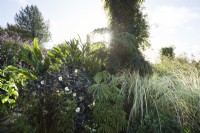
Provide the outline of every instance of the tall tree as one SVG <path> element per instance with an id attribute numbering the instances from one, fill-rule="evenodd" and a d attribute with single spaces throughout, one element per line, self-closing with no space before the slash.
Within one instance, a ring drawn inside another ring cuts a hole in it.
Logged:
<path id="1" fill-rule="evenodd" d="M 49 41 L 50 37 L 49 26 L 46 20 L 45 22 L 44 19 L 42 15 L 37 6 L 32 6 L 34 5 L 29 6 L 27 5 L 25 9 L 22 8 L 20 12 L 19 10 L 19 13 L 15 15 L 15 20 L 18 25 L 22 28 L 32 34 L 29 35 L 33 38 L 38 38 L 40 44 L 41 43 Z"/>
<path id="2" fill-rule="evenodd" d="M 5 29 L 6 33 L 7 32 L 10 37 L 15 38 L 15 39 L 20 38 L 21 41 L 23 42 L 28 41 L 32 42 L 32 39 L 31 32 L 29 32 L 26 30 L 22 28 L 17 24 L 13 24 L 15 25 L 7 23 L 7 27 Z"/>
<path id="3" fill-rule="evenodd" d="M 137 38 L 137 45 L 139 45 L 143 47 L 146 45 L 150 45 L 147 43 L 149 35 L 148 28 L 148 24 L 145 18 L 147 16 L 142 12 L 141 5 L 144 1 L 145 0 L 103 0 L 105 9 L 108 11 L 110 18 L 110 27 L 112 31 L 114 36 L 119 33 L 127 32 L 133 35 Z"/>
<path id="4" fill-rule="evenodd" d="M 111 68 L 114 72 L 120 71 L 121 69 L 126 68 L 134 70 L 139 71 L 142 75 L 146 73 L 151 73 L 152 71 L 151 67 L 148 62 L 146 62 L 139 48 L 141 48 L 145 49 L 145 47 L 149 46 L 148 39 L 149 35 L 148 28 L 148 24 L 146 20 L 146 17 L 143 12 L 141 6 L 144 0 L 101 0 L 104 2 L 104 6 L 107 11 L 108 11 L 110 19 L 110 27 L 112 34 L 112 38 L 111 42 L 112 46 L 110 50 L 110 55 L 109 59 Z"/>

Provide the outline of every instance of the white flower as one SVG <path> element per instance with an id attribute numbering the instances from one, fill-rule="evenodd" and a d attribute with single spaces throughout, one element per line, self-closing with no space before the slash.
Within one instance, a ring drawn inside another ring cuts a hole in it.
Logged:
<path id="1" fill-rule="evenodd" d="M 76 69 L 75 68 L 74 73 L 78 73 L 78 69 Z"/>
<path id="2" fill-rule="evenodd" d="M 76 109 L 77 114 L 79 111 L 80 113 L 80 107 L 79 107 L 77 108 Z"/>
<path id="3" fill-rule="evenodd" d="M 58 78 L 60 82 L 61 80 L 62 82 L 62 77 L 61 76 Z"/>
<path id="4" fill-rule="evenodd" d="M 69 88 L 67 87 L 65 87 L 65 91 L 69 91 Z"/>
<path id="5" fill-rule="evenodd" d="M 45 82 L 43 79 L 41 82 L 42 85 L 46 83 Z"/>
<path id="6" fill-rule="evenodd" d="M 92 105 L 95 106 L 95 101 L 93 101 Z"/>
<path id="7" fill-rule="evenodd" d="M 76 95 L 76 93 L 73 93 L 74 98 Z"/>

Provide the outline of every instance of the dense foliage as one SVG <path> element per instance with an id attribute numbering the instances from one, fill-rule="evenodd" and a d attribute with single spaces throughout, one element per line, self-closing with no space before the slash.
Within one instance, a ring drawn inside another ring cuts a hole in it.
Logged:
<path id="1" fill-rule="evenodd" d="M 130 70 L 120 71 L 115 75 L 110 74 L 99 67 L 102 63 L 107 71 L 106 65 L 109 65 L 106 60 L 101 60 L 98 51 L 105 47 L 97 47 L 97 43 L 91 46 L 87 43 L 83 44 L 78 40 L 74 39 L 56 47 L 47 53 L 41 52 L 36 39 L 33 46 L 25 45 L 19 48 L 19 53 L 16 57 L 18 61 L 19 59 L 27 65 L 11 64 L 15 66 L 7 66 L 1 70 L 1 82 L 0 86 L 1 102 L 1 126 L 0 131 L 9 132 L 44 132 L 49 133 L 54 132 L 58 133 L 67 132 L 102 132 L 106 133 L 127 132 L 192 132 L 199 132 L 199 124 L 198 119 L 200 114 L 198 105 L 199 93 L 199 69 L 198 64 L 193 64 L 177 59 L 172 60 L 168 58 L 164 59 L 161 64 L 154 65 L 154 73 L 150 77 L 146 76 L 142 76 L 136 72 L 131 72 Z M 100 64 L 95 67 L 95 64 Z"/>
<path id="2" fill-rule="evenodd" d="M 73 39 L 57 46 L 48 51 L 41 49 L 36 38 L 32 43 L 21 45 L 28 40 L 27 36 L 23 36 L 26 32 L 21 25 L 7 25 L 7 29 L 0 28 L 0 132 L 7 133 L 175 133 L 179 132 L 183 133 L 200 132 L 200 108 L 199 104 L 200 100 L 200 67 L 199 62 L 190 62 L 184 58 L 177 58 L 174 54 L 174 49 L 170 47 L 161 49 L 161 62 L 157 64 L 149 64 L 143 57 L 142 53 L 139 49 L 148 37 L 146 22 L 141 11 L 140 6 L 143 1 L 123 0 L 104 0 L 105 6 L 109 11 L 111 15 L 111 29 L 115 34 L 110 42 L 110 46 L 106 46 L 105 42 L 92 42 L 89 35 L 87 41 L 83 43 L 80 39 Z M 30 13 L 38 7 L 28 6 L 15 16 L 25 18 L 23 11 Z M 110 31 L 110 29 L 104 28 L 94 32 Z M 126 10 L 128 12 L 123 17 Z M 27 30 L 29 34 L 32 30 Z M 42 41 L 39 37 L 39 43 Z M 37 12 L 41 15 L 37 9 Z"/>
<path id="3" fill-rule="evenodd" d="M 174 48 L 172 47 L 165 47 L 161 48 L 160 52 L 161 58 L 166 57 L 173 59 L 175 55 L 174 52 Z"/>

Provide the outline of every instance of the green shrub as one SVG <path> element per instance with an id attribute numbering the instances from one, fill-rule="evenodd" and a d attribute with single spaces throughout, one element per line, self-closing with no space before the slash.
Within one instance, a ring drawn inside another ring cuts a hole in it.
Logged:
<path id="1" fill-rule="evenodd" d="M 12 126 L 12 128 L 10 132 L 13 133 L 17 133 L 15 132 L 22 133 L 35 133 L 35 129 L 31 126 L 30 125 L 28 121 L 28 117 L 24 115 L 19 116 L 21 117 L 16 117 L 15 122 Z"/>
<path id="2" fill-rule="evenodd" d="M 93 101 L 92 97 L 89 93 L 86 88 L 91 85 L 92 81 L 85 71 L 83 66 L 73 66 L 74 59 L 70 64 L 66 64 L 62 62 L 57 62 L 56 61 L 57 65 L 53 64 L 49 58 L 48 55 L 45 57 L 38 46 L 36 39 L 33 47 L 26 45 L 20 50 L 19 56 L 23 61 L 30 65 L 30 69 L 24 68 L 19 69 L 15 67 L 9 68 L 17 73 L 21 72 L 23 69 L 23 74 L 25 74 L 29 77 L 25 88 L 19 90 L 20 97 L 17 102 L 14 112 L 22 114 L 26 116 L 30 125 L 36 129 L 36 132 L 43 132 L 47 133 L 54 132 L 60 133 L 67 132 L 77 132 L 85 130 L 85 126 L 90 119 L 91 112 L 89 106 Z M 56 68 L 54 67 L 58 65 L 61 67 Z"/>
<path id="3" fill-rule="evenodd" d="M 23 84 L 23 79 L 24 81 L 26 77 L 24 75 L 20 75 L 23 73 L 16 74 L 12 71 L 9 70 L 13 67 L 9 66 L 7 67 L 3 70 L 0 69 L 0 112 L 5 111 L 7 107 L 8 109 L 13 107 L 19 94 L 18 93 L 18 89 L 17 84 L 19 83 Z"/>
<path id="4" fill-rule="evenodd" d="M 93 108 L 93 121 L 95 126 L 92 128 L 99 133 L 117 133 L 125 130 L 127 122 L 126 119 L 126 114 L 124 110 L 123 109 L 125 96 L 124 98 L 124 93 L 117 88 L 118 83 L 116 81 L 115 77 L 110 75 L 106 72 L 100 72 L 95 75 L 94 80 L 96 84 L 93 84 L 93 85 L 89 87 L 89 91 L 93 94 L 94 99 L 96 100 L 95 105 Z"/>
<path id="5" fill-rule="evenodd" d="M 16 65 L 14 66 L 18 65 L 19 61 L 18 62 L 17 56 L 18 52 L 21 47 L 21 45 L 13 42 L 7 42 L 0 39 L 0 62 L 1 66 L 0 64 L 0 69 L 4 69 L 6 66 L 11 65 Z"/>
<path id="6" fill-rule="evenodd" d="M 107 55 L 107 51 L 104 44 L 103 43 L 99 43 L 91 44 L 90 42 L 82 43 L 81 40 L 73 39 L 63 44 L 59 45 L 55 47 L 50 51 L 49 50 L 48 54 L 55 66 L 54 67 L 55 69 L 61 67 L 61 64 L 66 65 L 69 67 L 79 68 L 80 67 L 84 67 L 84 68 L 89 74 L 94 75 L 95 75 L 95 73 L 100 71 L 104 69 L 106 66 Z M 58 63 L 59 65 L 59 66 L 57 65 Z"/>

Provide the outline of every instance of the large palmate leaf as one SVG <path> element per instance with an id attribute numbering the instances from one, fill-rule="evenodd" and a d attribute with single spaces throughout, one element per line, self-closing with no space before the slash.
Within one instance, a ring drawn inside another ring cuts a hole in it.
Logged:
<path id="1" fill-rule="evenodd" d="M 95 75 L 94 80 L 96 83 L 99 83 L 103 81 L 107 81 L 110 77 L 110 74 L 108 72 L 104 71 L 102 72 L 100 72 Z"/>
<path id="2" fill-rule="evenodd" d="M 103 100 L 109 99 L 107 98 L 109 97 L 111 92 L 109 90 L 109 85 L 103 83 L 101 84 L 95 84 L 91 86 L 88 88 L 90 93 L 92 93 L 95 98 Z"/>
<path id="3" fill-rule="evenodd" d="M 117 133 L 126 129 L 127 121 L 125 117 L 126 115 L 125 111 L 123 109 L 125 102 L 125 95 L 121 92 L 119 88 L 117 87 L 119 83 L 115 81 L 118 79 L 116 78 L 105 71 L 101 72 L 100 72 L 95 75 L 94 80 L 96 83 L 88 88 L 89 92 L 93 94 L 94 99 L 96 99 L 96 104 L 93 109 L 93 113 L 94 121 L 97 125 L 97 132 L 102 133 L 100 132 L 107 133 Z"/>

